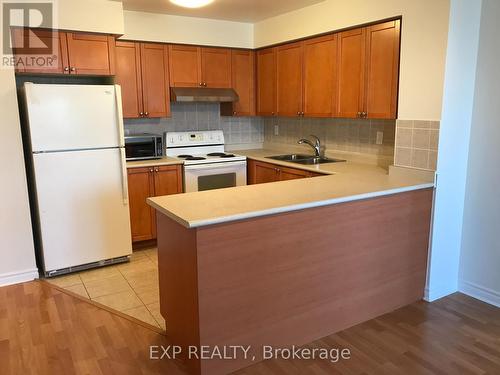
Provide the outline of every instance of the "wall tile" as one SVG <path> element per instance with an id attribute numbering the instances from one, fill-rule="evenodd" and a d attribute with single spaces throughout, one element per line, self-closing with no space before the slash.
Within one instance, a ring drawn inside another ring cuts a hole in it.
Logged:
<path id="1" fill-rule="evenodd" d="M 437 130 L 431 130 L 430 133 L 430 144 L 429 146 L 430 150 L 434 150 L 436 151 L 438 150 L 439 138 L 439 131 Z"/>
<path id="2" fill-rule="evenodd" d="M 430 130 L 426 129 L 420 129 L 414 128 L 413 130 L 412 143 L 412 147 L 416 149 L 424 149 L 429 150 L 430 140 Z"/>
<path id="3" fill-rule="evenodd" d="M 396 165 L 405 167 L 431 170 L 435 170 L 436 166 L 437 154 L 439 139 L 439 135 L 440 121 L 414 120 L 397 120 L 396 125 L 396 135 L 395 146 L 396 150 L 395 161 Z M 408 148 L 411 152 L 411 156 L 410 161 L 408 158 Z M 398 155 L 399 149 L 403 150 L 403 154 Z M 409 143 L 409 134 L 411 134 L 411 143 Z"/>
<path id="4" fill-rule="evenodd" d="M 167 131 L 214 130 L 223 130 L 227 144 L 244 143 L 262 143 L 264 140 L 264 134 L 263 119 L 255 117 L 247 118 L 220 117 L 220 111 L 219 104 L 215 103 L 172 103 L 171 108 L 172 115 L 170 118 L 154 119 L 131 119 L 125 120 L 125 130 L 130 133 L 137 133 L 144 132 L 162 134 Z"/>
<path id="5" fill-rule="evenodd" d="M 428 169 L 429 151 L 427 150 L 423 150 L 413 149 L 412 151 L 411 164 L 412 167 L 422 169 Z"/>
<path id="6" fill-rule="evenodd" d="M 437 157 L 438 153 L 435 151 L 431 151 L 429 152 L 428 169 L 432 170 L 436 170 L 437 168 Z"/>
<path id="7" fill-rule="evenodd" d="M 413 128 L 413 120 L 397 120 L 397 127 L 406 128 Z"/>
<path id="8" fill-rule="evenodd" d="M 412 139 L 413 131 L 412 129 L 402 128 L 398 128 L 396 135 L 396 143 L 397 147 L 408 147 L 408 148 L 412 146 Z"/>
<path id="9" fill-rule="evenodd" d="M 411 165 L 411 152 L 412 152 L 411 148 L 403 148 L 397 147 L 395 153 L 395 165 L 402 166 L 406 166 Z"/>
<path id="10" fill-rule="evenodd" d="M 414 126 L 412 127 L 422 129 L 426 129 L 430 128 L 430 121 L 422 120 L 414 120 L 413 124 Z"/>
<path id="11" fill-rule="evenodd" d="M 431 129 L 440 129 L 440 121 L 431 121 L 430 124 Z"/>

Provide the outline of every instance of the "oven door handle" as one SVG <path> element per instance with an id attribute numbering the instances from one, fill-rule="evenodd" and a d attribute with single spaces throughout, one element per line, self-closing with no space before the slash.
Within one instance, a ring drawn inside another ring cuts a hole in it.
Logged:
<path id="1" fill-rule="evenodd" d="M 240 161 L 236 162 L 226 162 L 206 164 L 186 165 L 184 165 L 184 169 L 187 170 L 198 170 L 213 169 L 217 169 L 230 168 L 234 166 L 242 166 L 247 164 L 247 162 L 245 161 Z"/>

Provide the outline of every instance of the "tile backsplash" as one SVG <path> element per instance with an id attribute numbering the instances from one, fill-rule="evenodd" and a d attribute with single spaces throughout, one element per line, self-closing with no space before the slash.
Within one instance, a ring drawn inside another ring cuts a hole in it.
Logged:
<path id="1" fill-rule="evenodd" d="M 380 157 L 393 157 L 394 153 L 395 127 L 395 120 L 389 120 L 331 119 L 333 118 L 321 119 L 295 118 L 264 118 L 264 147 L 267 144 L 275 144 L 296 145 L 299 138 L 306 138 L 312 134 L 318 136 L 325 147 L 327 151 L 339 151 L 353 153 L 368 154 Z M 377 144 L 377 133 L 382 136 L 382 144 Z M 275 133 L 277 127 L 278 134 Z"/>
<path id="2" fill-rule="evenodd" d="M 436 171 L 440 122 L 436 121 L 408 120 L 397 120 L 396 127 L 395 156 L 395 165 L 397 166 L 414 168 L 418 169 Z"/>
<path id="3" fill-rule="evenodd" d="M 171 118 L 151 119 L 128 119 L 124 121 L 126 134 L 140 133 L 144 132 L 162 134 L 166 131 L 215 130 L 223 130 L 227 145 L 235 147 L 240 146 L 256 147 L 277 145 L 284 146 L 297 146 L 298 139 L 307 137 L 311 134 L 317 135 L 328 152 L 336 151 L 362 154 L 380 158 L 390 159 L 390 165 L 394 156 L 395 126 L 395 120 L 371 120 L 288 118 L 232 117 L 220 116 L 220 108 L 218 103 L 171 103 Z M 382 144 L 377 144 L 377 133 L 382 136 Z M 278 135 L 275 135 L 275 126 L 278 126 Z"/>
<path id="4" fill-rule="evenodd" d="M 124 119 L 125 131 L 128 134 L 141 133 L 145 132 L 149 133 L 162 134 L 167 131 L 215 130 L 223 130 L 225 139 L 227 145 L 262 144 L 264 140 L 263 123 L 262 119 L 257 117 L 228 117 L 220 116 L 220 107 L 218 103 L 171 103 L 171 117 L 158 119 Z"/>

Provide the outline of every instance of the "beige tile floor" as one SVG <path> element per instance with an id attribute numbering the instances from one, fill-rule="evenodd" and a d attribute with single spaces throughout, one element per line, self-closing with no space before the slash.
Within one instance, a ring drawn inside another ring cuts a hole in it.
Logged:
<path id="1" fill-rule="evenodd" d="M 157 248 L 135 251 L 134 252 L 129 263 L 120 264 L 48 279 L 51 283 L 97 302 L 165 330 L 165 322 L 160 313 L 159 306 L 159 289 L 157 259 Z"/>

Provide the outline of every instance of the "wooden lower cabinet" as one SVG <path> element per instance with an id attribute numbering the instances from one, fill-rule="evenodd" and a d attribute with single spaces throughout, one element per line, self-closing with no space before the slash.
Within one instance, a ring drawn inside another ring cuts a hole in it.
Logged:
<path id="1" fill-rule="evenodd" d="M 312 172 L 296 168 L 284 167 L 280 165 L 252 160 L 248 160 L 247 165 L 248 184 L 256 184 L 281 181 L 305 178 L 321 176 L 324 176 L 324 174 Z"/>
<path id="2" fill-rule="evenodd" d="M 146 199 L 150 197 L 182 193 L 182 167 L 179 165 L 171 166 L 144 167 L 136 168 L 128 168 L 128 177 L 129 201 L 132 237 L 132 242 L 151 240 L 156 238 L 156 226 L 155 211 L 146 203 Z"/>

